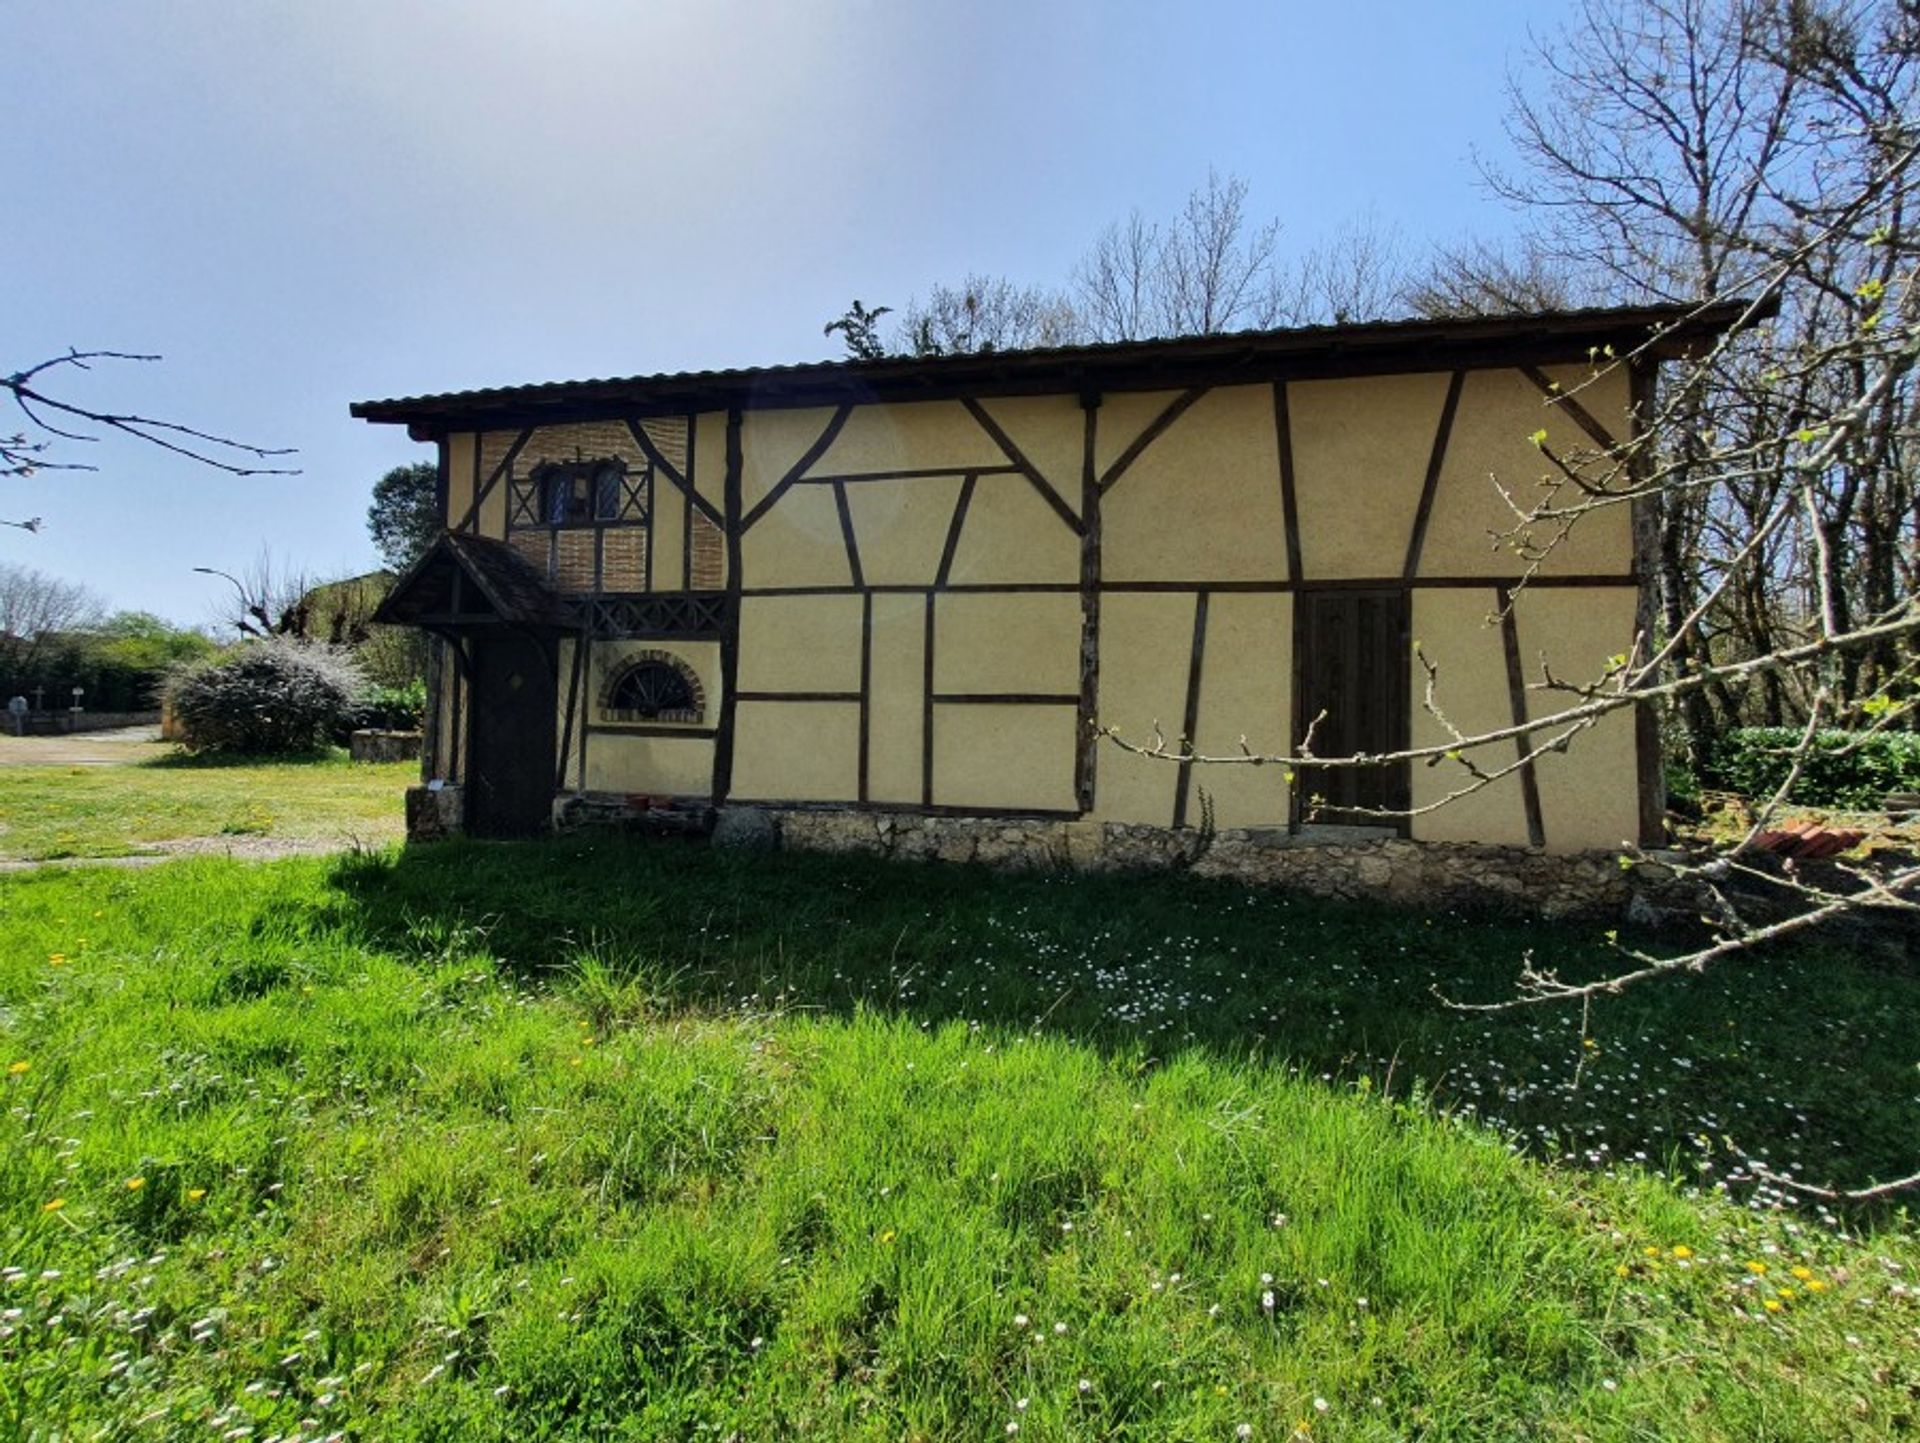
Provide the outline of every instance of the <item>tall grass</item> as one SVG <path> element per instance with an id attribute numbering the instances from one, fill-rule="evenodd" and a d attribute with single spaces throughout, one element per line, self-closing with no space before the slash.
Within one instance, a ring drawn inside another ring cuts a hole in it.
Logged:
<path id="1" fill-rule="evenodd" d="M 1314 1034 L 1295 1015 L 1389 1011 L 1349 969 L 1421 974 L 1472 943 L 1503 948 L 1505 929 L 1436 918 L 1433 954 L 1398 920 L 1369 929 L 1337 908 L 1284 913 L 1210 889 L 1032 882 L 633 846 L 453 848 L 400 861 L 184 863 L 136 874 L 72 873 L 0 881 L 0 1047 L 8 1104 L 0 1136 L 0 1435 L 26 1437 L 713 1438 L 1237 1438 L 1892 1438 L 1913 1426 L 1916 1248 L 1897 1218 L 1854 1240 L 1810 1220 L 1687 1195 L 1646 1173 L 1542 1166 L 1501 1133 L 1431 1104 L 1436 1078 L 1405 1045 L 1390 1088 L 1372 1053 L 1341 1066 L 1278 1043 Z M 1267 954 L 1220 962 L 1256 933 L 1319 964 L 1253 1011 L 1281 970 Z M 1122 1005 L 1073 969 L 1126 960 L 1132 989 L 1167 1001 Z M 1060 953 L 1079 928 L 1091 954 Z"/>

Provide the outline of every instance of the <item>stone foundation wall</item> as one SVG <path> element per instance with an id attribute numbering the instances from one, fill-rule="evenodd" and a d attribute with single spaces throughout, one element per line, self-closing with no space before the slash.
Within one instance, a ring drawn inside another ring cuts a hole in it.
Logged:
<path id="1" fill-rule="evenodd" d="M 1085 820 L 1001 819 L 823 810 L 724 808 L 715 827 L 715 844 L 763 845 L 914 860 L 969 862 L 1010 869 L 1068 868 L 1092 872 L 1187 872 L 1253 885 L 1282 887 L 1315 895 L 1435 909 L 1454 906 L 1493 907 L 1552 918 L 1637 916 L 1641 921 L 1695 909 L 1690 891 L 1659 861 L 1640 861 L 1623 868 L 1619 854 L 1550 855 L 1523 849 L 1452 843 L 1418 842 L 1347 828 L 1293 835 L 1281 830 L 1222 830 L 1212 834 Z"/>
<path id="2" fill-rule="evenodd" d="M 433 841 L 459 835 L 465 831 L 464 790 L 459 784 L 410 786 L 405 795 L 406 836 L 409 842 Z"/>
<path id="3" fill-rule="evenodd" d="M 354 730 L 349 736 L 349 753 L 352 760 L 359 762 L 383 762 L 416 761 L 421 756 L 422 733 L 416 730 L 396 730 L 367 728 Z"/>

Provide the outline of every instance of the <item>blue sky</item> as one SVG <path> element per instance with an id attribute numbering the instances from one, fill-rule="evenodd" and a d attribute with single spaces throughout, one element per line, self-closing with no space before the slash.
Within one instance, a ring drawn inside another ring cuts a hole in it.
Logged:
<path id="1" fill-rule="evenodd" d="M 835 353 L 820 327 L 852 298 L 895 304 L 970 269 L 1056 284 L 1104 225 L 1134 207 L 1164 215 L 1215 167 L 1248 180 L 1253 210 L 1283 222 L 1283 249 L 1299 251 L 1366 212 L 1420 244 L 1507 230 L 1513 219 L 1478 186 L 1473 151 L 1500 155 L 1504 78 L 1535 29 L 1556 25 L 1562 6 L 1489 0 L 1448 7 L 1392 3 L 1020 3 L 658 4 L 313 0 L 306 4 L 100 2 L 11 7 L 0 147 L 11 222 L 0 235 L 6 302 L 0 365 L 11 370 L 74 346 L 162 352 L 164 364 L 96 371 L 74 395 L 300 450 L 301 476 L 231 479 L 123 442 L 60 448 L 103 469 L 4 482 L 0 518 L 45 517 L 42 535 L 0 528 L 0 557 L 87 582 L 111 602 L 201 624 L 225 587 L 190 567 L 243 568 L 262 550 L 321 575 L 372 566 L 363 519 L 370 485 L 388 466 L 432 455 L 399 432 L 349 420 L 349 400 L 480 385 L 809 359 Z"/>

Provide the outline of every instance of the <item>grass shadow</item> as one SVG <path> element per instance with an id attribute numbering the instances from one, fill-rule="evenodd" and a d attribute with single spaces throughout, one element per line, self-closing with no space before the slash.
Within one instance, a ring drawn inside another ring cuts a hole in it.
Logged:
<path id="1" fill-rule="evenodd" d="M 1737 1155 L 1806 1165 L 1808 1179 L 1853 1184 L 1909 1168 L 1920 1121 L 1911 1038 L 1920 992 L 1913 968 L 1836 946 L 1800 945 L 1608 999 L 1586 1016 L 1572 1008 L 1471 1015 L 1441 1003 L 1509 998 L 1524 957 L 1571 979 L 1600 975 L 1615 962 L 1601 925 L 1349 904 L 1186 877 L 999 874 L 977 867 L 785 853 L 725 853 L 694 844 L 590 837 L 527 843 L 458 842 L 341 860 L 333 874 L 333 892 L 371 944 L 424 958 L 483 951 L 525 978 L 556 982 L 588 964 L 599 976 L 634 979 L 664 1008 L 845 1013 L 864 1007 L 937 1023 L 1062 1034 L 1149 1064 L 1195 1047 L 1286 1066 L 1345 1085 L 1419 1097 L 1505 1127 L 1526 1148 L 1595 1167 L 1630 1160 L 1716 1184 L 1747 1185 Z"/>

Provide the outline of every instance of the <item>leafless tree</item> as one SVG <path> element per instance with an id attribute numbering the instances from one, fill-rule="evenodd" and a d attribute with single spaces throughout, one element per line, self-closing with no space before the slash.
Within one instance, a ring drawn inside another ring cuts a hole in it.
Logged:
<path id="1" fill-rule="evenodd" d="M 45 470 L 92 471 L 99 468 L 87 462 L 57 459 L 49 453 L 56 442 L 95 443 L 103 433 L 119 433 L 231 475 L 298 474 L 293 469 L 267 463 L 294 454 L 290 449 L 263 447 L 190 426 L 139 414 L 98 408 L 56 393 L 59 379 L 69 371 L 89 371 L 100 362 L 158 362 L 160 356 L 125 352 L 71 350 L 0 378 L 0 385 L 14 404 L 21 429 L 0 433 L 0 477 L 26 478 Z M 3 523 L 36 532 L 42 524 L 39 518 Z"/>
<path id="2" fill-rule="evenodd" d="M 1449 678 L 1428 662 L 1422 705 L 1443 739 L 1389 756 L 1316 756 L 1313 727 L 1289 745 L 1194 757 L 1186 739 L 1111 739 L 1139 756 L 1201 764 L 1281 766 L 1305 789 L 1328 766 L 1427 765 L 1449 780 L 1441 798 L 1391 818 L 1428 812 L 1511 778 L 1617 713 L 1652 707 L 1685 717 L 1695 704 L 1774 692 L 1792 703 L 1799 740 L 1783 750 L 1787 774 L 1730 844 L 1665 857 L 1691 888 L 1711 934 L 1670 953 L 1620 945 L 1618 968 L 1593 981 L 1571 982 L 1527 965 L 1513 997 L 1469 1005 L 1488 1010 L 1590 1001 L 1843 921 L 1920 925 L 1920 865 L 1901 855 L 1786 868 L 1763 845 L 1801 774 L 1817 755 L 1920 721 L 1920 603 L 1912 579 L 1920 535 L 1913 476 L 1920 437 L 1920 255 L 1908 220 L 1920 191 L 1919 10 L 1909 5 L 1706 5 L 1627 0 L 1585 10 L 1602 50 L 1579 62 L 1577 44 L 1556 51 L 1555 75 L 1580 75 L 1610 54 L 1620 63 L 1595 73 L 1646 112 L 1674 117 L 1697 159 L 1728 152 L 1727 107 L 1759 126 L 1732 178 L 1700 172 L 1687 210 L 1704 239 L 1691 254 L 1698 302 L 1737 291 L 1751 298 L 1740 324 L 1706 354 L 1673 365 L 1633 435 L 1560 455 L 1541 442 L 1547 479 L 1494 477 L 1513 523 L 1497 537 L 1537 568 L 1594 516 L 1621 506 L 1683 516 L 1685 530 L 1663 529 L 1658 544 L 1679 549 L 1677 578 L 1662 571 L 1662 609 L 1624 651 L 1593 674 L 1572 674 L 1549 654 L 1536 658 L 1528 722 L 1470 734 L 1450 721 Z M 1681 211 L 1649 148 L 1595 135 L 1550 136 L 1543 106 L 1522 131 L 1587 178 L 1561 196 L 1593 210 L 1589 258 L 1671 265 L 1654 286 L 1681 284 L 1682 240 L 1634 230 L 1635 192 Z M 1726 621 L 1756 596 L 1768 629 L 1734 634 Z M 1664 109 L 1672 84 L 1703 99 L 1693 110 Z M 1641 357 L 1596 355 L 1596 378 Z M 1920 1185 L 1920 1174 L 1854 1194 Z"/>
<path id="3" fill-rule="evenodd" d="M 1021 287 L 1004 278 L 970 274 L 959 286 L 936 285 L 925 300 L 910 300 L 900 323 L 908 351 L 922 357 L 1072 344 L 1078 335 L 1078 324 L 1070 304 L 1062 296 L 1034 287 Z"/>
<path id="4" fill-rule="evenodd" d="M 0 674 L 24 680 L 48 641 L 62 633 L 83 629 L 97 622 L 105 612 L 102 600 L 81 583 L 66 581 L 20 564 L 0 562 Z"/>

